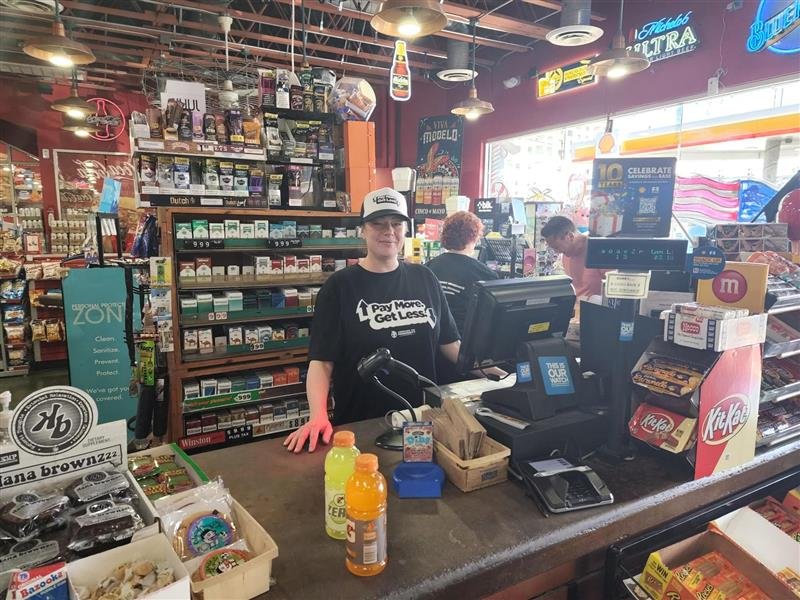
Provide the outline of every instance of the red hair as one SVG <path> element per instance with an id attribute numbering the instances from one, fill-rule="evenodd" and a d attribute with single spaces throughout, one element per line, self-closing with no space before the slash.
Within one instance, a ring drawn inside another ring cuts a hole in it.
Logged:
<path id="1" fill-rule="evenodd" d="M 477 216 L 469 212 L 463 211 L 458 211 L 447 218 L 444 222 L 441 237 L 441 242 L 445 249 L 450 250 L 463 250 L 467 245 L 477 241 L 483 234 L 483 224 Z"/>

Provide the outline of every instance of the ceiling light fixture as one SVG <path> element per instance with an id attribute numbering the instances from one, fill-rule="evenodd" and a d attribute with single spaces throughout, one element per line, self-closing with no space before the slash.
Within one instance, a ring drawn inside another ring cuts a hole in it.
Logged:
<path id="1" fill-rule="evenodd" d="M 69 39 L 66 35 L 64 25 L 58 11 L 59 3 L 54 1 L 54 18 L 52 34 L 28 39 L 23 46 L 23 51 L 30 56 L 38 59 L 47 61 L 58 67 L 69 68 L 77 64 L 82 65 L 94 63 L 96 59 L 89 47 L 79 42 Z"/>
<path id="2" fill-rule="evenodd" d="M 589 66 L 589 72 L 596 76 L 603 76 L 613 79 L 619 79 L 631 74 L 643 71 L 650 66 L 650 61 L 643 53 L 634 51 L 627 48 L 622 26 L 623 20 L 624 0 L 620 0 L 620 12 L 618 29 L 614 36 L 609 50 L 591 59 Z"/>
<path id="3" fill-rule="evenodd" d="M 99 129 L 95 126 L 88 124 L 84 118 L 73 118 L 66 114 L 65 113 L 61 130 L 73 132 L 77 137 L 87 137 L 92 133 L 98 133 Z"/>
<path id="4" fill-rule="evenodd" d="M 448 19 L 436 0 L 386 0 L 383 4 L 381 10 L 372 17 L 371 26 L 378 32 L 391 37 L 410 38 L 429 35 L 438 32 L 447 26 Z"/>
<path id="5" fill-rule="evenodd" d="M 95 112 L 95 107 L 94 105 L 79 97 L 78 93 L 77 72 L 73 69 L 72 83 L 70 95 L 66 98 L 61 99 L 56 101 L 51 104 L 51 108 L 64 113 L 73 118 L 84 119 Z"/>
<path id="6" fill-rule="evenodd" d="M 482 100 L 478 98 L 475 83 L 475 76 L 471 81 L 471 85 L 468 98 L 459 102 L 451 109 L 451 113 L 457 115 L 462 116 L 468 120 L 475 120 L 481 116 L 487 114 L 494 112 L 494 107 L 490 102 Z M 476 37 L 477 19 L 471 17 L 470 22 L 472 29 L 472 62 L 471 69 L 476 74 L 475 66 L 476 62 L 475 56 L 476 48 Z"/>

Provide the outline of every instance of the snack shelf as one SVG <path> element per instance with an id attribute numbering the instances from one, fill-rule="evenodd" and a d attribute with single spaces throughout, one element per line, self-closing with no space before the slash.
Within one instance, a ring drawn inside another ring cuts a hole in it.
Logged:
<path id="1" fill-rule="evenodd" d="M 800 381 L 778 388 L 761 392 L 760 404 L 780 402 L 800 395 Z"/>
<path id="2" fill-rule="evenodd" d="M 305 384 L 301 382 L 264 388 L 234 392 L 190 399 L 183 401 L 183 415 L 236 406 L 242 406 L 257 402 L 265 402 L 288 398 L 305 393 Z"/>
<path id="3" fill-rule="evenodd" d="M 308 344 L 308 338 L 299 338 L 295 339 L 266 342 L 261 342 L 254 344 L 244 344 L 237 346 L 229 346 L 230 349 L 223 352 L 217 352 L 198 354 L 183 355 L 183 363 L 190 363 L 211 361 L 233 357 L 242 356 L 259 356 L 264 353 L 273 352 L 288 349 L 307 348 Z"/>
<path id="4" fill-rule="evenodd" d="M 314 316 L 313 307 L 297 307 L 299 308 L 263 310 L 257 309 L 223 313 L 227 318 L 218 318 L 219 313 L 209 313 L 209 315 L 214 314 L 215 318 L 211 319 L 204 315 L 182 315 L 180 321 L 181 327 L 186 327 L 221 324 L 234 324 L 269 321 L 290 317 L 297 318 L 310 317 Z M 238 315 L 230 319 L 229 315 Z"/>
<path id="5" fill-rule="evenodd" d="M 756 446 L 758 448 L 770 447 L 790 440 L 800 436 L 800 422 L 798 424 L 763 438 L 757 441 Z"/>
<path id="6" fill-rule="evenodd" d="M 787 358 L 795 355 L 800 354 L 800 339 L 783 342 L 770 342 L 768 341 L 764 343 L 763 358 L 770 358 L 774 357 L 781 358 Z"/>
<path id="7" fill-rule="evenodd" d="M 324 283 L 330 275 L 329 272 L 306 275 L 286 275 L 279 277 L 273 277 L 257 280 L 214 282 L 197 282 L 193 283 L 183 282 L 178 282 L 177 286 L 179 290 L 232 290 L 273 287 L 284 285 L 312 285 Z"/>

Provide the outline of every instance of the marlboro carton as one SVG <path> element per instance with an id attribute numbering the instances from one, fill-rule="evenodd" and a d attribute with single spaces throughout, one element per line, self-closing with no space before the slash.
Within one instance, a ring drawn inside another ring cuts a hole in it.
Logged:
<path id="1" fill-rule="evenodd" d="M 685 450 L 695 440 L 697 420 L 683 416 L 679 414 L 645 403 L 639 405 L 629 423 L 629 429 L 632 436 L 640 440 L 670 452 L 679 453 Z"/>

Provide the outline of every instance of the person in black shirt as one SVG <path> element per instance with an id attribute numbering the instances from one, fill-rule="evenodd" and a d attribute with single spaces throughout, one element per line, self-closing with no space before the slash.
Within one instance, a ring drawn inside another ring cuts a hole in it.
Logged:
<path id="1" fill-rule="evenodd" d="M 309 452 L 315 449 L 319 436 L 328 444 L 333 429 L 327 415 L 327 398 L 332 385 L 334 401 L 334 420 L 336 424 L 383 416 L 391 410 L 403 408 L 373 385 L 362 381 L 357 372 L 357 361 L 381 347 L 389 348 L 394 357 L 408 364 L 433 381 L 437 381 L 436 356 L 440 351 L 452 363 L 456 362 L 460 345 L 459 334 L 439 282 L 430 270 L 420 265 L 401 263 L 398 259 L 409 220 L 404 196 L 389 188 L 384 188 L 366 195 L 362 209 L 367 255 L 360 263 L 336 272 L 327 280 L 318 294 L 311 330 L 307 392 L 311 415 L 309 422 L 287 437 L 284 444 L 289 451 L 300 452 L 307 441 Z M 391 376 L 382 377 L 382 382 L 417 406 L 421 404 L 421 394 L 409 384 Z"/>
<path id="2" fill-rule="evenodd" d="M 473 258 L 475 247 L 483 232 L 483 224 L 477 216 L 465 211 L 459 211 L 448 217 L 444 222 L 441 237 L 442 246 L 448 251 L 426 263 L 440 282 L 459 331 L 463 334 L 470 289 L 474 282 L 497 279 L 497 274 L 482 263 Z"/>

